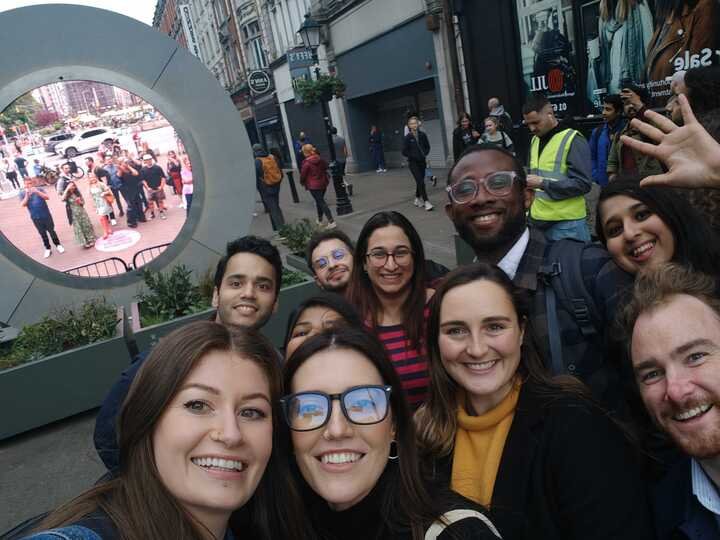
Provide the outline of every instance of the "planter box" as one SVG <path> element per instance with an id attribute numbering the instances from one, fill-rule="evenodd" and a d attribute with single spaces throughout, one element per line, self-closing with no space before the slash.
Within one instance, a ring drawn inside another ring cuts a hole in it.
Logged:
<path id="1" fill-rule="evenodd" d="M 313 274 L 307 263 L 305 257 L 301 254 L 297 254 L 289 253 L 285 256 L 286 264 L 293 269 L 304 273 L 312 277 Z"/>
<path id="2" fill-rule="evenodd" d="M 4 411 L 0 425 L 0 440 L 100 406 L 111 387 L 130 363 L 130 356 L 124 336 L 124 311 L 119 307 L 118 312 L 119 319 L 115 337 L 14 367 L 0 372 L 0 410 Z"/>
<path id="3" fill-rule="evenodd" d="M 139 312 L 139 304 L 136 302 L 132 302 L 130 307 L 131 311 L 130 324 L 130 339 L 134 341 L 138 352 L 148 350 L 156 344 L 160 338 L 170 333 L 176 329 L 189 323 L 201 320 L 209 320 L 214 317 L 215 308 L 211 308 L 162 323 L 157 324 L 144 328 L 141 325 L 141 320 Z"/>
<path id="4" fill-rule="evenodd" d="M 280 290 L 278 310 L 274 313 L 266 326 L 262 328 L 262 333 L 278 348 L 282 346 L 288 316 L 297 305 L 304 300 L 321 292 L 314 282 L 310 281 L 290 286 Z M 215 311 L 215 307 L 210 309 L 145 328 L 141 328 L 138 303 L 134 301 L 131 305 L 131 316 L 130 333 L 135 342 L 138 351 L 144 351 L 155 345 L 161 337 L 186 324 L 199 320 L 210 320 Z"/>

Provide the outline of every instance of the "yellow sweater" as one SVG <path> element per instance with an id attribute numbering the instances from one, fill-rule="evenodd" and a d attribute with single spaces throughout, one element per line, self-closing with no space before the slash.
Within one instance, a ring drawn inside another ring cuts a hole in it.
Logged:
<path id="1" fill-rule="evenodd" d="M 458 427 L 455 440 L 451 481 L 451 488 L 466 497 L 485 506 L 489 506 L 504 447 L 514 415 L 520 391 L 520 384 L 515 384 L 507 396 L 494 408 L 480 416 L 470 416 L 461 404 L 458 411 Z"/>

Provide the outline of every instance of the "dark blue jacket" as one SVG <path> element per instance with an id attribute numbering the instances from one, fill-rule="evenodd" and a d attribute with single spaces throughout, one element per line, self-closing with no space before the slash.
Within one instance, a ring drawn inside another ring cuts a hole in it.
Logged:
<path id="1" fill-rule="evenodd" d="M 590 143 L 592 167 L 592 180 L 601 186 L 607 185 L 608 177 L 606 169 L 608 157 L 612 143 L 612 137 L 623 129 L 625 122 L 618 119 L 615 125 L 615 129 L 611 131 L 610 127 L 606 122 L 601 126 L 596 127 L 592 132 L 589 144 Z"/>
<path id="2" fill-rule="evenodd" d="M 146 350 L 137 355 L 130 366 L 122 373 L 119 380 L 115 383 L 106 397 L 97 416 L 94 434 L 94 442 L 97 453 L 110 473 L 115 474 L 119 471 L 119 450 L 117 436 L 117 424 L 118 416 L 124 400 L 138 371 L 149 354 L 151 350 Z"/>
<path id="3" fill-rule="evenodd" d="M 714 515 L 703 506 L 692 493 L 692 487 L 690 459 L 686 458 L 676 464 L 653 490 L 653 510 L 658 540 L 720 540 L 720 528 Z"/>

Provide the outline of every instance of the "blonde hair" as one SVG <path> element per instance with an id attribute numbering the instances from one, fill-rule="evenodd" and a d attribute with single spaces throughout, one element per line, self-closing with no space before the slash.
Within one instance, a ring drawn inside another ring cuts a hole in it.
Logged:
<path id="1" fill-rule="evenodd" d="M 304 144 L 301 149 L 304 156 L 308 157 L 312 155 L 313 154 L 317 154 L 317 151 L 315 147 L 311 144 Z"/>

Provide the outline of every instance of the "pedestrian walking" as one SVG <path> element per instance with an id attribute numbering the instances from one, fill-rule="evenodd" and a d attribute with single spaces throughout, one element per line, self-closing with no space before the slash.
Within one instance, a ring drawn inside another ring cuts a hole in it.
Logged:
<path id="1" fill-rule="evenodd" d="M 100 223 L 104 233 L 102 239 L 107 239 L 113 233 L 110 221 L 110 216 L 112 213 L 112 204 L 114 201 L 114 196 L 109 187 L 105 184 L 99 181 L 97 177 L 94 173 L 89 173 L 89 190 L 92 197 L 97 214 L 98 214 Z"/>
<path id="2" fill-rule="evenodd" d="M 120 188 L 122 183 L 117 174 L 118 172 L 117 158 L 114 157 L 113 154 L 107 153 L 104 156 L 104 162 L 103 169 L 109 174 L 107 184 L 110 188 L 119 212 L 119 216 L 122 217 L 125 215 L 120 196 Z M 110 218 L 112 226 L 116 224 L 111 221 L 115 216 L 111 214 Z"/>
<path id="3" fill-rule="evenodd" d="M 185 203 L 182 194 L 182 165 L 174 150 L 170 150 L 167 154 L 167 171 L 172 181 L 173 190 L 175 195 L 177 195 L 180 202 L 180 207 L 185 209 Z"/>
<path id="4" fill-rule="evenodd" d="M 189 215 L 190 210 L 193 198 L 193 180 L 191 162 L 186 154 L 183 158 L 183 164 L 186 166 L 181 170 L 182 182 L 182 194 L 184 201 L 186 211 L 186 215 Z"/>
<path id="5" fill-rule="evenodd" d="M 315 202 L 318 216 L 316 222 L 319 227 L 323 222 L 323 217 L 327 217 L 328 222 L 327 228 L 331 229 L 337 227 L 330 209 L 325 200 L 325 194 L 329 183 L 328 176 L 328 165 L 326 161 L 321 158 L 314 146 L 307 144 L 302 147 L 304 158 L 301 174 L 300 182 L 311 194 Z"/>
<path id="6" fill-rule="evenodd" d="M 274 155 L 269 155 L 259 143 L 252 146 L 255 157 L 256 182 L 262 199 L 268 210 L 273 231 L 277 233 L 281 227 L 285 225 L 284 217 L 280 208 L 279 199 L 280 188 L 282 179 L 282 171 L 279 163 Z"/>
<path id="7" fill-rule="evenodd" d="M 430 153 L 430 145 L 427 136 L 419 128 L 419 120 L 417 116 L 411 116 L 408 120 L 407 125 L 408 131 L 405 136 L 402 151 L 402 155 L 406 157 L 408 161 L 408 165 L 415 181 L 416 186 L 414 204 L 417 207 L 424 208 L 428 211 L 432 210 L 433 206 L 428 199 L 424 183 L 425 173 L 427 166 L 426 156 Z"/>
<path id="8" fill-rule="evenodd" d="M 0 171 L 4 174 L 6 179 L 10 182 L 15 189 L 21 189 L 18 179 L 18 174 L 14 163 L 4 157 L 0 163 Z"/>
<path id="9" fill-rule="evenodd" d="M 353 196 L 353 186 L 345 176 L 346 163 L 348 155 L 348 151 L 346 141 L 342 136 L 338 135 L 338 131 L 336 127 L 331 128 L 332 139 L 335 151 L 336 160 L 336 169 L 335 174 L 343 177 L 343 180 L 349 196 Z"/>
<path id="10" fill-rule="evenodd" d="M 472 120 L 469 114 L 463 111 L 458 118 L 457 125 L 453 133 L 453 151 L 454 161 L 457 161 L 459 157 L 466 148 L 477 143 L 480 139 L 481 135 L 472 124 Z"/>
<path id="11" fill-rule="evenodd" d="M 26 159 L 19 153 L 14 159 L 17 168 L 23 179 L 30 177 L 27 170 L 27 165 L 28 163 Z"/>
<path id="12" fill-rule="evenodd" d="M 34 158 L 33 163 L 33 177 L 37 179 L 41 178 L 42 172 L 42 167 L 39 160 Z"/>
<path id="13" fill-rule="evenodd" d="M 73 220 L 72 224 L 75 242 L 87 249 L 94 246 L 96 238 L 92 224 L 88 215 L 84 207 L 85 201 L 75 182 L 71 181 L 67 185 L 60 199 L 66 201 L 69 205 L 71 209 Z"/>
<path id="14" fill-rule="evenodd" d="M 383 136 L 380 130 L 374 124 L 371 128 L 369 138 L 370 151 L 373 161 L 377 173 L 383 173 L 387 172 L 383 147 Z"/>
<path id="15" fill-rule="evenodd" d="M 157 206 L 160 218 L 164 220 L 167 219 L 166 215 L 165 196 L 166 174 L 160 166 L 155 163 L 155 159 L 151 153 L 146 153 L 142 156 L 143 162 L 143 166 L 140 173 L 142 184 L 148 192 L 148 196 L 150 215 L 150 219 L 155 219 L 155 207 Z"/>
<path id="16" fill-rule="evenodd" d="M 119 163 L 117 175 L 121 181 L 120 191 L 126 202 L 126 216 L 128 228 L 136 228 L 138 221 L 145 222 L 146 218 L 142 208 L 140 193 L 142 189 L 140 174 L 135 164 L 128 160 L 124 160 Z"/>
<path id="17" fill-rule="evenodd" d="M 58 195 L 62 196 L 67 186 L 72 182 L 71 169 L 71 164 L 67 162 L 60 165 L 60 175 L 55 187 Z M 65 205 L 66 215 L 69 225 L 73 225 L 73 215 L 70 203 L 67 199 Z"/>
<path id="18" fill-rule="evenodd" d="M 486 144 L 495 145 L 508 151 L 514 154 L 514 148 L 512 140 L 507 134 L 507 133 L 500 129 L 498 118 L 494 116 L 488 116 L 484 122 L 484 131 L 481 137 L 481 141 Z"/>
<path id="19" fill-rule="evenodd" d="M 305 144 L 310 144 L 310 140 L 307 137 L 305 133 L 301 131 L 299 134 L 298 139 L 293 143 L 296 159 L 298 170 L 302 170 L 302 163 L 305 158 L 302 148 Z"/>
<path id="20" fill-rule="evenodd" d="M 53 219 L 46 201 L 50 198 L 41 187 L 35 187 L 35 180 L 28 178 L 24 178 L 24 190 L 20 191 L 19 196 L 22 206 L 27 208 L 33 223 L 41 237 L 45 249 L 43 258 L 47 258 L 52 254 L 52 250 L 50 240 L 51 239 L 58 252 L 62 254 L 65 250 L 56 233 Z"/>

